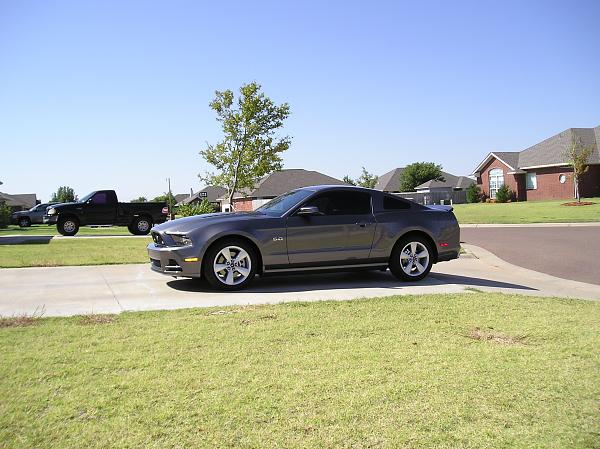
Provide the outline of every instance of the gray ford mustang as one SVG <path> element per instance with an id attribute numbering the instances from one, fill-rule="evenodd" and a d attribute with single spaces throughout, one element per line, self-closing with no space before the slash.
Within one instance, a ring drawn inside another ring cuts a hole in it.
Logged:
<path id="1" fill-rule="evenodd" d="M 205 278 L 213 287 L 225 290 L 235 290 L 247 286 L 257 274 L 287 273 L 303 271 L 375 270 L 388 268 L 400 280 L 415 281 L 425 278 L 434 263 L 456 259 L 459 254 L 459 226 L 450 206 L 423 206 L 380 191 L 350 186 L 315 186 L 293 190 L 274 199 L 253 212 L 219 213 L 183 218 L 161 224 L 152 229 L 153 242 L 147 247 L 153 271 L 176 277 Z"/>

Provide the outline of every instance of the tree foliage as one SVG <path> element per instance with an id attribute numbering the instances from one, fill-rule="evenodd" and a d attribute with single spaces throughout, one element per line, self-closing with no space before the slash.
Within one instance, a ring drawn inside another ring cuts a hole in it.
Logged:
<path id="1" fill-rule="evenodd" d="M 140 197 L 132 199 L 131 202 L 132 203 L 144 203 L 148 201 L 146 197 L 142 196 L 140 196 Z"/>
<path id="2" fill-rule="evenodd" d="M 441 165 L 430 162 L 416 162 L 406 166 L 403 171 L 401 176 L 399 190 L 402 192 L 410 192 L 414 191 L 416 187 L 430 180 L 445 181 Z"/>
<path id="3" fill-rule="evenodd" d="M 349 175 L 345 175 L 343 178 L 343 182 L 350 185 L 356 185 L 356 183 Z"/>
<path id="4" fill-rule="evenodd" d="M 467 187 L 466 192 L 466 197 L 467 203 L 475 203 L 480 202 L 482 198 L 482 194 L 481 189 L 476 183 L 472 183 Z"/>
<path id="5" fill-rule="evenodd" d="M 584 146 L 580 138 L 579 138 L 573 134 L 572 137 L 571 142 L 568 146 L 565 152 L 565 156 L 569 164 L 573 170 L 574 190 L 574 194 L 578 202 L 580 202 L 579 183 L 581 178 L 589 168 L 588 163 L 589 158 L 592 152 L 592 146 Z"/>
<path id="6" fill-rule="evenodd" d="M 196 215 L 200 215 L 217 212 L 214 205 L 210 203 L 207 199 L 203 199 L 200 203 L 193 203 L 183 204 L 179 206 L 177 211 L 177 215 L 184 217 Z"/>
<path id="7" fill-rule="evenodd" d="M 495 201 L 498 203 L 504 203 L 508 202 L 512 199 L 513 195 L 513 193 L 507 184 L 503 184 L 502 186 L 497 189 Z"/>
<path id="8" fill-rule="evenodd" d="M 52 194 L 50 202 L 57 202 L 64 203 L 71 202 L 75 201 L 75 194 L 74 189 L 68 186 L 60 186 L 57 191 Z"/>
<path id="9" fill-rule="evenodd" d="M 10 224 L 10 220 L 12 211 L 10 207 L 3 201 L 1 202 L 0 203 L 0 228 L 5 228 Z"/>
<path id="10" fill-rule="evenodd" d="M 166 203 L 172 208 L 177 202 L 172 192 L 166 192 L 162 195 L 160 195 L 152 199 L 152 202 L 162 202 Z"/>
<path id="11" fill-rule="evenodd" d="M 237 101 L 232 90 L 216 91 L 210 106 L 217 114 L 217 119 L 221 124 L 224 139 L 213 146 L 209 144 L 200 153 L 205 160 L 217 169 L 217 174 L 200 175 L 200 178 L 210 185 L 217 185 L 225 187 L 228 193 L 229 203 L 233 206 L 232 200 L 235 193 L 243 189 L 253 188 L 257 181 L 265 175 L 282 168 L 281 154 L 289 148 L 292 139 L 288 136 L 278 137 L 277 132 L 291 112 L 288 103 L 277 105 L 261 91 L 261 86 L 255 82 L 241 85 Z"/>

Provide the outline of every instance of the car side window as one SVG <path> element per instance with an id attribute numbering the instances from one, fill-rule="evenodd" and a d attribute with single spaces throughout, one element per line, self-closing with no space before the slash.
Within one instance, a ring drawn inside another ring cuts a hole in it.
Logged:
<path id="1" fill-rule="evenodd" d="M 362 215 L 371 213 L 371 195 L 363 192 L 343 191 L 337 191 L 320 194 L 310 200 L 302 206 L 313 206 L 318 207 L 319 211 L 324 215 Z"/>
<path id="2" fill-rule="evenodd" d="M 103 192 L 99 192 L 94 195 L 91 202 L 93 204 L 100 204 L 100 205 L 108 203 L 107 202 L 107 194 Z"/>
<path id="3" fill-rule="evenodd" d="M 393 197 L 388 195 L 384 195 L 383 202 L 383 206 L 384 210 L 395 210 L 410 209 L 411 206 L 410 203 L 402 199 Z"/>

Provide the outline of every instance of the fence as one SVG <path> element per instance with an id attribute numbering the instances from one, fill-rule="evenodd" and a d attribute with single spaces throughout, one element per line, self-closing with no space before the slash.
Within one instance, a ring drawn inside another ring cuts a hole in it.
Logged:
<path id="1" fill-rule="evenodd" d="M 397 195 L 403 198 L 411 200 L 420 204 L 428 205 L 435 204 L 461 204 L 466 203 L 466 191 L 462 190 L 463 191 L 438 191 L 423 193 L 425 192 L 417 192 L 395 193 Z"/>

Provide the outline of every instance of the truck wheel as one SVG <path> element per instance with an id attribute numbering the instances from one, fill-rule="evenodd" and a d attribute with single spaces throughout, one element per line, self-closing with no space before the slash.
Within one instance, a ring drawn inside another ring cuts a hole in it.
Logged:
<path id="1" fill-rule="evenodd" d="M 145 235 L 149 234 L 152 227 L 152 222 L 150 218 L 144 217 L 137 217 L 128 227 L 130 232 L 135 235 Z"/>
<path id="2" fill-rule="evenodd" d="M 389 267 L 391 272 L 398 278 L 405 281 L 417 281 L 422 279 L 427 276 L 433 265 L 433 252 L 428 241 L 420 236 L 414 235 L 403 238 L 395 245 L 390 258 Z"/>
<path id="3" fill-rule="evenodd" d="M 72 236 L 76 235 L 79 229 L 79 223 L 77 219 L 69 217 L 65 218 L 60 218 L 57 223 L 57 229 L 60 234 L 64 236 Z"/>
<path id="4" fill-rule="evenodd" d="M 18 223 L 20 227 L 29 227 L 31 224 L 30 218 L 28 217 L 20 217 Z"/>
<path id="5" fill-rule="evenodd" d="M 252 280 L 256 274 L 258 262 L 258 258 L 253 248 L 245 241 L 238 239 L 226 239 L 214 245 L 206 252 L 203 264 L 203 275 L 211 286 L 216 289 L 223 290 L 238 290 L 246 287 Z"/>

